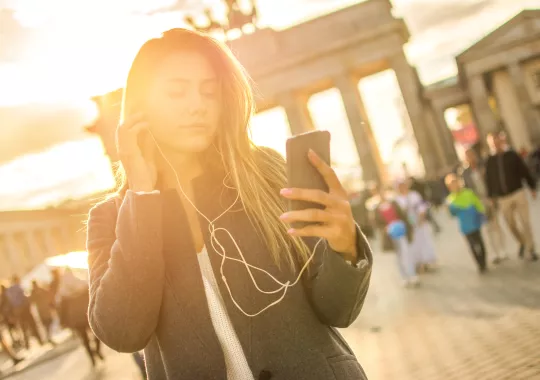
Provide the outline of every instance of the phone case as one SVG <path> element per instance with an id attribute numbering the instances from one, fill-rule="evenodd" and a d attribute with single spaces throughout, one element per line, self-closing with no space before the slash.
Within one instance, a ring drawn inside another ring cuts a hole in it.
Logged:
<path id="1" fill-rule="evenodd" d="M 295 188 L 316 189 L 328 192 L 328 186 L 318 171 L 311 163 L 308 158 L 308 153 L 310 149 L 317 153 L 322 160 L 330 165 L 330 133 L 327 131 L 315 131 L 294 136 L 288 139 L 286 144 L 287 156 L 287 165 L 288 187 Z M 305 201 L 289 200 L 289 210 L 300 210 L 314 208 L 322 209 L 325 207 L 319 204 Z M 295 228 L 300 228 L 311 223 L 298 222 L 292 225 Z"/>

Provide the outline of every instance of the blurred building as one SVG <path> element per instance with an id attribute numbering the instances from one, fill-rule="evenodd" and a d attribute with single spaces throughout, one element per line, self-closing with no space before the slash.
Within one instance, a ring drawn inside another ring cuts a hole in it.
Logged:
<path id="1" fill-rule="evenodd" d="M 484 139 L 487 133 L 505 129 L 516 149 L 529 148 L 540 141 L 540 20 L 540 10 L 525 10 L 456 57 L 459 70 L 459 76 L 425 87 L 421 85 L 415 68 L 409 64 L 403 52 L 403 46 L 410 37 L 404 21 L 393 17 L 391 3 L 387 0 L 369 0 L 280 31 L 264 29 L 230 42 L 234 51 L 255 81 L 260 96 L 257 106 L 262 111 L 280 105 L 285 111 L 293 135 L 315 129 L 306 103 L 312 94 L 336 87 L 340 92 L 362 168 L 364 181 L 383 181 L 387 169 L 383 165 L 357 85 L 361 78 L 388 69 L 394 70 L 402 95 L 399 105 L 408 130 L 396 150 L 396 155 L 405 160 L 418 173 L 431 177 L 458 162 L 456 147 Z M 116 160 L 114 133 L 118 118 L 121 89 L 94 99 L 103 115 L 90 129 L 101 136 L 112 161 Z M 471 116 L 471 122 L 463 126 L 462 131 L 450 131 L 444 116 L 446 109 L 458 106 Z"/>
<path id="2" fill-rule="evenodd" d="M 85 242 L 86 236 L 85 223 L 90 205 L 90 200 L 78 200 L 80 201 L 66 202 L 63 206 L 41 210 L 8 211 L 0 212 L 0 281 L 7 279 L 16 274 L 22 275 L 28 272 L 49 257 L 74 251 L 85 250 Z"/>
<path id="3" fill-rule="evenodd" d="M 236 55 L 244 65 L 257 85 L 257 93 L 261 95 L 257 100 L 257 109 L 262 111 L 279 106 L 285 110 L 292 134 L 313 130 L 314 126 L 307 105 L 308 99 L 314 94 L 334 87 L 339 90 L 351 129 L 352 135 L 365 181 L 378 181 L 384 178 L 385 169 L 367 117 L 358 85 L 361 78 L 389 69 L 393 69 L 401 90 L 421 156 L 427 172 L 434 173 L 446 160 L 442 147 L 437 141 L 441 127 L 435 120 L 422 95 L 422 87 L 415 68 L 410 65 L 404 53 L 403 46 L 409 39 L 409 33 L 404 20 L 393 17 L 391 1 L 387 0 L 369 0 L 283 30 L 261 29 L 229 42 Z M 114 142 L 114 131 L 118 118 L 119 90 L 94 99 L 103 113 L 103 117 L 89 127 L 102 137 L 107 150 L 111 149 L 111 160 L 115 161 Z"/>
<path id="4" fill-rule="evenodd" d="M 471 143 L 474 138 L 482 141 L 488 133 L 502 130 L 506 132 L 515 150 L 530 150 L 535 145 L 540 143 L 540 10 L 525 10 L 457 56 L 458 76 L 426 87 L 425 96 L 430 102 L 439 123 L 446 126 L 445 111 L 450 108 L 458 108 L 462 118 L 460 122 L 462 131 L 457 131 L 460 139 L 468 139 L 465 144 Z M 449 150 L 453 141 L 444 141 Z M 468 122 L 462 119 L 471 116 Z M 476 134 L 470 132 L 474 127 Z"/>

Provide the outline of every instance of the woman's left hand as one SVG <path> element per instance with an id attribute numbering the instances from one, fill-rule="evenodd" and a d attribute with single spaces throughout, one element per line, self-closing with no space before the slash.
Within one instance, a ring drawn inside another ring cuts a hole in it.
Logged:
<path id="1" fill-rule="evenodd" d="M 317 169 L 324 179 L 329 189 L 328 193 L 321 190 L 293 188 L 281 190 L 281 195 L 288 199 L 295 200 L 307 201 L 324 205 L 325 209 L 309 209 L 285 212 L 280 219 L 287 223 L 300 222 L 307 222 L 318 223 L 297 229 L 292 228 L 288 231 L 292 236 L 307 237 L 318 237 L 326 239 L 329 245 L 334 251 L 339 253 L 347 260 L 353 262 L 357 261 L 356 236 L 356 225 L 352 215 L 351 207 L 346 192 L 333 169 L 327 164 L 314 152 L 310 150 L 308 157 L 313 166 Z"/>

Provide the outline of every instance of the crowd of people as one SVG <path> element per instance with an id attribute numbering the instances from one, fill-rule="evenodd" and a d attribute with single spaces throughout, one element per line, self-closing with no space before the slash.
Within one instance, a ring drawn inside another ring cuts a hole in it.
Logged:
<path id="1" fill-rule="evenodd" d="M 0 300 L 0 339 L 1 347 L 15 365 L 23 360 L 25 350 L 30 350 L 33 338 L 39 345 L 51 344 L 56 345 L 53 335 L 55 320 L 61 327 L 70 329 L 80 338 L 94 366 L 97 359 L 104 359 L 100 349 L 101 343 L 90 330 L 87 319 L 88 297 L 88 285 L 86 281 L 77 277 L 69 267 L 62 271 L 55 267 L 51 272 L 51 281 L 45 284 L 39 284 L 37 280 L 32 281 L 32 289 L 25 290 L 21 284 L 21 280 L 18 276 L 14 276 L 9 284 L 2 284 Z"/>
<path id="2" fill-rule="evenodd" d="M 376 225 L 383 233 L 384 241 L 396 252 L 399 271 L 406 286 L 415 286 L 419 284 L 418 274 L 436 269 L 436 256 L 432 233 L 438 233 L 441 229 L 431 212 L 432 207 L 443 206 L 458 220 L 460 230 L 469 244 L 471 253 L 480 273 L 486 272 L 488 268 L 487 258 L 489 246 L 489 256 L 493 257 L 492 264 L 497 265 L 510 258 L 501 222 L 503 218 L 509 230 L 519 245 L 518 257 L 532 261 L 538 260 L 533 237 L 527 188 L 528 186 L 532 198 L 536 199 L 536 179 L 538 175 L 534 153 L 525 158 L 510 147 L 504 133 L 489 134 L 487 141 L 490 153 L 482 156 L 477 149 L 471 148 L 466 151 L 464 162 L 443 175 L 444 190 L 438 187 L 439 180 L 428 183 L 412 178 L 400 181 L 394 189 L 390 190 L 376 186 L 372 188 L 374 220 Z M 488 244 L 483 241 L 486 237 Z"/>

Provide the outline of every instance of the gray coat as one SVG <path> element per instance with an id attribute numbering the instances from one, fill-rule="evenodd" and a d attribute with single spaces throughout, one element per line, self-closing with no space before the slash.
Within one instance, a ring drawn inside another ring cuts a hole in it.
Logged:
<path id="1" fill-rule="evenodd" d="M 195 250 L 181 201 L 173 189 L 159 192 L 138 194 L 128 191 L 122 202 L 112 199 L 99 204 L 91 210 L 88 223 L 88 242 L 90 277 L 90 295 L 89 318 L 92 329 L 105 344 L 120 352 L 133 352 L 144 349 L 149 380 L 227 380 L 223 354 L 211 322 Z M 347 327 L 356 319 L 362 307 L 369 285 L 372 261 L 370 249 L 362 233 L 358 230 L 357 237 L 358 251 L 362 258 L 355 268 L 325 244 L 320 244 L 313 262 L 302 283 L 290 288 L 282 301 L 259 316 L 248 318 L 234 306 L 223 283 L 219 278 L 221 258 L 212 248 L 206 219 L 200 218 L 205 243 L 229 315 L 255 379 L 268 380 L 343 380 L 366 379 L 365 374 L 348 345 L 334 327 Z M 245 212 L 239 207 L 219 219 L 217 225 L 228 229 L 241 247 L 248 263 L 264 268 L 283 282 L 294 279 L 296 275 L 284 265 L 280 269 L 273 262 L 267 249 L 258 237 Z M 222 186 L 223 172 L 209 168 L 207 173 L 193 182 L 196 196 L 195 205 L 212 221 L 235 199 L 234 190 Z M 233 295 L 245 311 L 255 313 L 278 298 L 262 294 L 255 289 L 243 265 L 227 260 L 224 270 Z M 223 234 L 217 234 L 229 257 L 239 257 L 232 242 Z M 257 270 L 254 274 L 262 289 L 276 289 L 276 284 Z"/>

